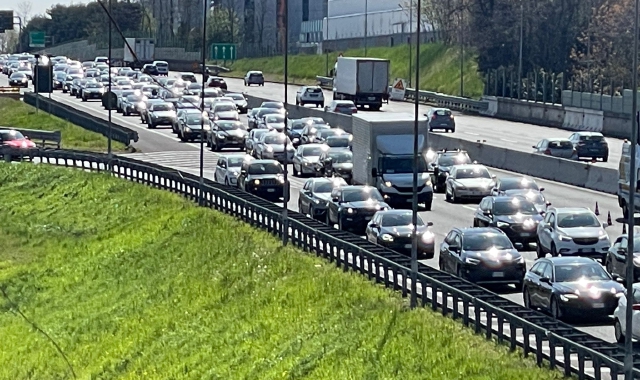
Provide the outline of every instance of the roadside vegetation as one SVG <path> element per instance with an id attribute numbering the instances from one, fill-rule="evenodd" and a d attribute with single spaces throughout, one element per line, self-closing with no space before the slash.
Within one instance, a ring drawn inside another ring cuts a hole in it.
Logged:
<path id="1" fill-rule="evenodd" d="M 459 48 L 437 43 L 421 45 L 420 70 L 420 89 L 434 91 L 460 96 L 460 53 Z M 293 55 L 289 57 L 289 71 L 290 81 L 301 84 L 316 84 L 316 76 L 326 76 L 334 64 L 339 52 L 335 52 L 328 55 Z M 242 59 L 228 65 L 233 71 L 225 76 L 243 77 L 248 70 L 262 70 L 267 80 L 279 81 L 283 80 L 283 66 L 284 60 L 283 56 Z M 391 79 L 398 78 L 409 79 L 409 48 L 407 44 L 392 47 L 372 47 L 367 50 L 367 57 L 391 59 Z M 479 74 L 475 55 L 466 52 L 463 71 L 464 81 L 464 96 L 478 99 L 483 93 L 483 81 Z M 342 52 L 346 56 L 352 56 L 359 57 L 364 56 L 364 49 L 355 49 Z M 415 47 L 411 58 L 415 64 Z M 411 83 L 415 83 L 415 74 L 412 74 Z"/>
<path id="2" fill-rule="evenodd" d="M 0 127 L 8 127 L 52 131 L 62 131 L 62 137 L 61 148 L 102 152 L 107 150 L 107 138 L 97 133 L 89 131 L 67 121 L 47 113 L 41 110 L 36 114 L 36 108 L 17 100 L 0 97 Z M 116 141 L 112 141 L 112 147 L 115 152 L 123 151 L 127 148 L 124 145 Z"/>
<path id="3" fill-rule="evenodd" d="M 0 163 L 0 197 L 3 206 L 0 227 L 0 302 L 0 379 L 72 379 L 65 361 L 48 340 L 19 315 L 18 310 L 54 339 L 68 358 L 78 378 L 127 379 L 469 379 L 562 379 L 561 373 L 536 367 L 533 361 L 484 339 L 459 323 L 425 309 L 409 310 L 401 296 L 371 283 L 358 274 L 342 272 L 329 263 L 290 247 L 284 247 L 273 237 L 221 213 L 196 206 L 174 194 L 123 181 L 106 175 L 40 165 Z"/>

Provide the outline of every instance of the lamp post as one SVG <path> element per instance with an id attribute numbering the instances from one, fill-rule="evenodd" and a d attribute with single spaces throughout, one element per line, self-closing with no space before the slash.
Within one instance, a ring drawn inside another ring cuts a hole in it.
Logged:
<path id="1" fill-rule="evenodd" d="M 464 97 L 464 16 L 464 0 L 462 0 L 462 5 L 460 9 L 460 17 L 459 15 L 460 23 L 460 97 Z"/>
<path id="2" fill-rule="evenodd" d="M 206 31 L 208 7 L 208 0 L 203 0 L 203 16 L 202 39 L 202 57 L 201 55 L 202 63 L 202 80 L 201 103 L 201 119 L 200 142 L 199 171 L 199 186 L 198 197 L 200 206 L 204 204 L 203 195 L 204 173 L 204 129 L 205 117 L 209 118 L 205 110 L 205 91 L 206 85 L 205 81 L 206 65 Z"/>
<path id="3" fill-rule="evenodd" d="M 630 144 L 630 168 L 629 185 L 628 240 L 627 255 L 633 255 L 634 249 L 635 205 L 635 196 L 637 189 L 637 182 L 636 147 L 638 143 L 638 116 L 637 103 L 638 81 L 638 37 L 639 27 L 638 23 L 639 11 L 639 0 L 635 0 L 634 21 L 634 38 L 632 78 L 632 126 Z M 633 366 L 634 362 L 633 355 L 632 329 L 633 307 L 634 260 L 627 259 L 625 280 L 626 282 L 626 295 L 627 303 L 625 313 L 626 318 L 625 329 L 625 351 L 624 366 L 625 380 L 633 380 Z"/>
<path id="4" fill-rule="evenodd" d="M 284 169 L 283 173 L 284 185 L 283 198 L 282 221 L 282 233 L 283 245 L 287 245 L 288 241 L 288 207 L 289 191 L 288 168 L 288 121 L 288 112 L 287 108 L 288 104 L 288 49 L 289 45 L 288 26 L 288 0 L 284 0 L 284 15 L 283 13 L 284 36 L 284 103 L 283 101 L 285 112 L 284 139 Z"/>
<path id="5" fill-rule="evenodd" d="M 109 17 L 108 34 L 108 64 L 109 68 L 108 75 L 108 91 L 109 95 L 107 97 L 109 103 L 108 107 L 108 157 L 110 161 L 112 157 L 112 94 L 112 74 L 111 70 L 112 60 L 112 23 Z M 108 0 L 108 11 L 110 15 L 112 11 L 112 0 Z"/>
<path id="6" fill-rule="evenodd" d="M 419 97 L 415 95 L 414 106 L 414 130 L 413 153 L 413 176 L 412 180 L 413 184 L 412 211 L 412 223 L 413 229 L 412 233 L 411 256 L 411 288 L 410 307 L 414 309 L 417 305 L 417 274 L 418 270 L 417 253 L 418 235 L 417 231 L 418 215 L 418 176 L 419 154 L 418 148 L 419 132 Z M 418 47 L 416 50 L 416 59 L 415 82 L 414 88 L 417 95 L 419 88 L 420 70 L 419 72 L 420 51 L 419 47 L 420 41 L 420 26 L 416 31 L 416 43 Z M 421 0 L 417 0 L 417 14 L 418 26 L 421 15 Z M 425 141 L 424 146 L 427 146 L 428 132 L 425 136 Z"/>

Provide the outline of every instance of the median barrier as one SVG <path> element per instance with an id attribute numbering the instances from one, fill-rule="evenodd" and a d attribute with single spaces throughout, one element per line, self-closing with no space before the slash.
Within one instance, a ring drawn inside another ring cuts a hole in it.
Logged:
<path id="1" fill-rule="evenodd" d="M 603 111 L 599 110 L 587 109 L 583 109 L 584 117 L 583 130 L 591 131 L 596 132 L 602 132 L 603 128 L 604 115 Z"/>
<path id="2" fill-rule="evenodd" d="M 589 165 L 587 177 L 584 187 L 590 189 L 613 194 L 617 194 L 619 176 L 617 170 L 602 167 L 597 164 L 587 164 Z"/>
<path id="3" fill-rule="evenodd" d="M 409 281 L 411 261 L 408 257 L 369 242 L 354 234 L 338 230 L 293 211 L 288 212 L 286 222 L 280 206 L 234 188 L 216 183 L 206 178 L 201 183 L 198 177 L 189 173 L 116 155 L 112 157 L 102 154 L 61 150 L 29 151 L 30 161 L 99 172 L 106 172 L 115 177 L 176 193 L 195 203 L 230 215 L 280 238 L 286 235 L 292 245 L 326 260 L 340 270 L 353 271 L 367 277 L 371 281 L 408 296 L 414 286 L 421 306 L 450 316 L 490 340 L 508 345 L 511 350 L 523 348 L 525 356 L 532 354 L 538 366 L 545 366 L 562 371 L 566 377 L 576 373 L 581 378 L 616 379 L 623 370 L 624 349 L 620 345 L 606 342 L 542 313 L 519 305 L 489 290 L 448 273 L 420 264 L 414 285 Z M 634 377 L 640 375 L 639 358 L 634 354 Z M 13 148 L 0 147 L 0 154 L 11 154 Z"/>
<path id="4" fill-rule="evenodd" d="M 485 110 L 481 110 L 479 114 L 490 117 L 494 117 L 498 112 L 498 102 L 497 97 L 493 96 L 484 96 L 480 99 L 487 103 L 487 109 Z"/>
<path id="5" fill-rule="evenodd" d="M 36 107 L 36 97 L 38 97 L 38 107 L 44 111 L 66 120 L 85 129 L 101 134 L 106 137 L 109 135 L 109 126 L 106 120 L 101 118 L 76 109 L 68 105 L 56 101 L 46 97 L 29 92 L 24 94 L 24 102 Z M 131 129 L 120 125 L 116 123 L 111 123 L 111 136 L 114 141 L 120 142 L 128 146 L 133 142 L 138 142 L 138 132 Z"/>

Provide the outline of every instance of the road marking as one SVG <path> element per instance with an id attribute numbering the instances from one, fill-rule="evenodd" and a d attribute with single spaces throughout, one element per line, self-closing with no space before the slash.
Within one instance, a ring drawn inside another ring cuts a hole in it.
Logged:
<path id="1" fill-rule="evenodd" d="M 470 135 L 479 136 L 479 134 L 477 133 L 470 132 L 464 131 L 466 132 L 462 132 Z"/>
<path id="2" fill-rule="evenodd" d="M 519 142 L 515 140 L 513 140 L 501 138 L 499 139 L 506 142 L 517 143 Z"/>
<path id="3" fill-rule="evenodd" d="M 466 205 L 462 205 L 462 207 L 463 207 L 470 210 L 475 211 L 476 211 L 476 207 L 474 207 Z"/>

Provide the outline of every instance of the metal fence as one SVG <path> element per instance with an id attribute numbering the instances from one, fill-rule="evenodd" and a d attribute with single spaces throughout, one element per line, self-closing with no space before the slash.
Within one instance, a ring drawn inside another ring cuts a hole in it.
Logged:
<path id="1" fill-rule="evenodd" d="M 156 165 L 117 156 L 110 160 L 106 155 L 64 150 L 37 150 L 25 152 L 5 148 L 0 153 L 10 156 L 23 156 L 31 161 L 76 168 L 89 171 L 108 172 L 114 176 L 179 194 L 203 206 L 224 212 L 281 238 L 286 232 L 291 243 L 308 252 L 323 258 L 345 271 L 351 270 L 362 274 L 372 281 L 408 295 L 410 291 L 410 258 L 368 242 L 353 234 L 336 230 L 296 212 L 289 212 L 288 231 L 283 231 L 283 219 L 281 207 L 245 192 L 206 180 L 201 188 L 198 176 Z M 533 355 L 538 365 L 546 365 L 553 369 L 561 369 L 565 375 L 575 374 L 581 379 L 617 378 L 623 370 L 623 350 L 621 346 L 605 342 L 541 313 L 525 308 L 481 287 L 436 269 L 420 265 L 417 287 L 422 306 L 437 310 L 473 328 L 476 333 L 509 346 L 512 351 L 521 346 L 525 356 Z M 635 377 L 640 379 L 640 366 L 636 366 Z"/>

